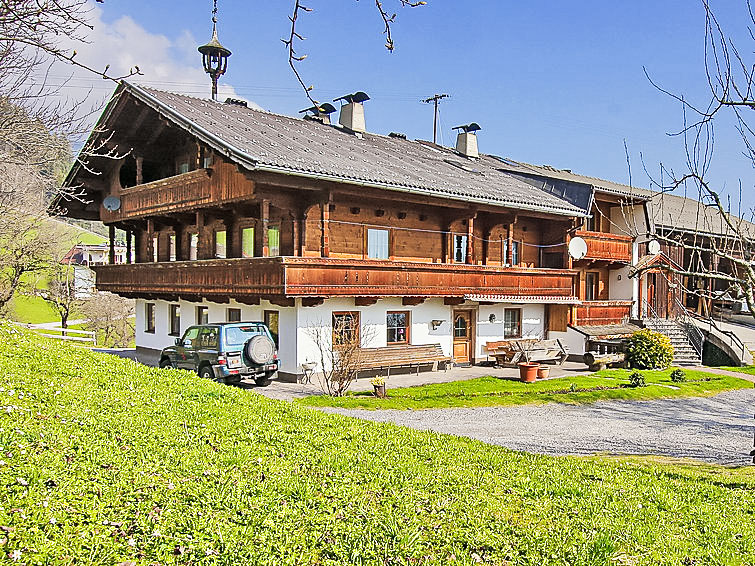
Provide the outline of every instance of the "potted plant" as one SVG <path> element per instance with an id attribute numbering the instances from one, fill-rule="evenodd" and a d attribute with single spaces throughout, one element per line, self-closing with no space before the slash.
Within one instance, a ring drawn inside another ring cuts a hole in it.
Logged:
<path id="1" fill-rule="evenodd" d="M 531 361 L 531 357 L 534 346 L 539 341 L 537 337 L 533 337 L 519 341 L 520 348 L 525 359 L 524 363 L 519 361 L 518 365 L 520 372 L 520 381 L 527 383 L 536 382 L 538 369 L 541 365 L 539 363 Z"/>
<path id="2" fill-rule="evenodd" d="M 385 377 L 380 376 L 376 376 L 369 381 L 374 386 L 374 392 L 375 396 L 382 399 L 386 397 Z"/>
<path id="3" fill-rule="evenodd" d="M 549 377 L 549 374 L 550 366 L 543 364 L 538 367 L 537 372 L 537 378 L 540 379 L 544 379 Z"/>

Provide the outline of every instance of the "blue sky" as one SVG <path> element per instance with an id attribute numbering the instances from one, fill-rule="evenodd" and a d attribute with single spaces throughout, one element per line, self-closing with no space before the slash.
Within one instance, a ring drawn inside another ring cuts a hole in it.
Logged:
<path id="1" fill-rule="evenodd" d="M 681 140 L 666 135 L 682 126 L 681 106 L 648 84 L 642 66 L 662 85 L 695 100 L 706 100 L 703 54 L 704 11 L 696 0 L 611 2 L 599 1 L 428 0 L 427 7 L 400 9 L 398 0 L 384 0 L 386 6 L 399 13 L 393 29 L 396 50 L 389 54 L 383 46 L 382 23 L 372 0 L 307 0 L 313 12 L 302 15 L 299 32 L 308 38 L 298 49 L 309 56 L 299 67 L 306 81 L 315 86 L 314 95 L 322 101 L 362 89 L 373 98 L 366 104 L 367 128 L 377 133 L 404 132 L 411 138 L 432 139 L 432 110 L 418 101 L 439 91 L 452 96 L 441 105 L 442 141 L 449 146 L 454 138 L 450 127 L 474 121 L 483 126 L 478 138 L 481 151 L 624 182 L 629 179 L 623 140 L 629 146 L 634 184 L 649 185 L 639 155 L 654 173 L 662 162 L 680 171 L 684 158 Z M 282 37 L 287 36 L 290 1 L 219 0 L 219 38 L 233 53 L 225 80 L 238 94 L 271 111 L 293 115 L 309 104 L 288 67 Z M 163 88 L 209 95 L 209 84 L 191 67 L 201 67 L 195 45 L 209 40 L 211 1 L 106 0 L 98 14 L 105 27 L 131 23 L 125 29 L 142 28 L 150 39 L 161 38 L 162 59 L 154 61 L 146 39 L 133 42 L 143 50 L 137 62 L 146 74 L 143 80 Z M 753 167 L 741 156 L 741 142 L 724 123 L 717 135 L 711 179 L 737 199 L 741 180 L 745 205 L 755 206 Z M 751 52 L 746 36 L 744 1 L 712 1 L 721 23 Z M 92 48 L 117 67 L 123 53 L 114 53 L 94 35 Z M 181 70 L 155 78 L 156 66 L 175 64 Z"/>

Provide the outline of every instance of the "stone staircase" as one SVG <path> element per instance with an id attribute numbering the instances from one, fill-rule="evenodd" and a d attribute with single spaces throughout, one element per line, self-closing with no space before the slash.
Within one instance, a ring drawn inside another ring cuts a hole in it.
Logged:
<path id="1" fill-rule="evenodd" d="M 690 340 L 689 334 L 684 324 L 679 321 L 655 318 L 643 319 L 643 326 L 660 333 L 664 334 L 670 338 L 674 349 L 674 356 L 673 365 L 696 366 L 702 365 L 702 358 Z"/>

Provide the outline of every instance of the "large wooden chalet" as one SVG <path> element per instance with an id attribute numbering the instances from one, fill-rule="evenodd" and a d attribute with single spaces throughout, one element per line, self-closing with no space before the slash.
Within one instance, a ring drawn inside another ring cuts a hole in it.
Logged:
<path id="1" fill-rule="evenodd" d="M 266 320 L 278 335 L 282 374 L 292 378 L 317 357 L 308 328 L 330 326 L 337 317 L 346 317 L 364 331 L 363 348 L 436 343 L 459 364 L 485 359 L 487 342 L 519 337 L 562 338 L 580 354 L 580 342 L 569 334 L 571 328 L 621 324 L 636 312 L 630 267 L 637 258 L 637 244 L 620 230 L 620 212 L 633 198 L 613 190 L 610 183 L 549 168 L 530 166 L 478 152 L 475 127 L 461 129 L 456 149 L 408 139 L 401 134 L 377 135 L 364 130 L 364 104 L 354 97 L 345 99 L 338 124 L 316 109 L 302 119 L 251 109 L 236 101 L 219 103 L 123 83 L 119 86 L 90 138 L 89 147 L 103 145 L 121 158 L 91 157 L 71 170 L 66 184 L 81 187 L 85 198 L 65 203 L 69 217 L 100 220 L 111 227 L 111 243 L 117 227 L 126 231 L 128 264 L 96 267 L 98 289 L 137 299 L 137 350 L 142 358 L 153 356 L 192 324 L 222 320 Z M 587 243 L 587 253 L 577 261 L 568 252 L 569 241 L 577 235 Z"/>

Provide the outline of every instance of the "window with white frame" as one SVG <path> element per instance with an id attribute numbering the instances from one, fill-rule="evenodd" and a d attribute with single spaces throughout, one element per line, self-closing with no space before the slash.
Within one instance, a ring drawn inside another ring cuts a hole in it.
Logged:
<path id="1" fill-rule="evenodd" d="M 389 311 L 386 318 L 387 334 L 387 344 L 409 344 L 410 311 Z"/>
<path id="2" fill-rule="evenodd" d="M 453 261 L 457 263 L 466 263 L 467 259 L 467 246 L 468 238 L 466 235 L 454 234 L 452 235 L 453 247 Z"/>
<path id="3" fill-rule="evenodd" d="M 386 229 L 370 228 L 367 231 L 367 257 L 371 259 L 389 259 L 389 230 Z"/>
<path id="4" fill-rule="evenodd" d="M 180 336 L 180 305 L 175 304 L 171 304 L 169 307 L 169 334 L 172 336 Z"/>
<path id="5" fill-rule="evenodd" d="M 522 336 L 521 315 L 522 311 L 518 308 L 506 308 L 504 311 L 504 338 L 519 338 Z"/>

